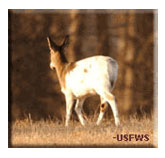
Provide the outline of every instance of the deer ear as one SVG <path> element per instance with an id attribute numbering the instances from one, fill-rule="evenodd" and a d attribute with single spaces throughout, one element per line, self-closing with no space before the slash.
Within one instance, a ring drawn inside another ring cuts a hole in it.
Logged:
<path id="1" fill-rule="evenodd" d="M 51 50 L 54 49 L 52 50 L 57 50 L 58 48 L 58 47 L 54 41 L 49 37 L 47 37 L 48 45 L 49 49 Z"/>
<path id="2" fill-rule="evenodd" d="M 69 44 L 69 35 L 66 35 L 63 43 L 61 46 L 63 50 L 66 46 L 70 45 Z"/>

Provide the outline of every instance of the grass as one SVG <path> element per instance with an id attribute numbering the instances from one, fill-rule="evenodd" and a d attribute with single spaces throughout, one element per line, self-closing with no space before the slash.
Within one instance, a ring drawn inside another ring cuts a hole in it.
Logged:
<path id="1" fill-rule="evenodd" d="M 158 147 L 154 143 L 155 135 L 156 130 L 153 125 L 153 118 L 149 118 L 145 116 L 139 120 L 136 116 L 131 116 L 130 118 L 120 117 L 121 123 L 120 127 L 115 127 L 113 119 L 104 119 L 100 126 L 96 126 L 93 118 L 89 119 L 86 126 L 82 127 L 78 121 L 71 121 L 69 127 L 65 127 L 63 122 L 54 121 L 50 119 L 49 120 L 33 121 L 30 117 L 26 119 L 22 120 L 17 120 L 12 123 L 10 129 L 9 147 Z M 130 141 L 117 141 L 114 137 L 118 134 L 149 134 L 149 141 L 137 141 L 134 139 Z"/>

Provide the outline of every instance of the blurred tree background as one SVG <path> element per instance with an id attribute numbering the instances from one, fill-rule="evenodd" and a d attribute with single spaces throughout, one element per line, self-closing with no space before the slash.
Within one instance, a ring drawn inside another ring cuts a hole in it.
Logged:
<path id="1" fill-rule="evenodd" d="M 66 50 L 66 55 L 69 61 L 74 61 L 97 55 L 103 55 L 110 56 L 118 61 L 119 69 L 118 79 L 113 93 L 116 97 L 119 111 L 120 114 L 127 115 L 136 113 L 140 115 L 146 113 L 151 115 L 153 110 L 154 74 L 154 41 L 157 35 L 157 31 L 154 27 L 155 10 L 9 10 L 9 93 L 9 114 L 12 120 L 25 118 L 30 112 L 32 119 L 37 120 L 42 118 L 55 117 L 62 121 L 65 117 L 65 101 L 64 96 L 61 92 L 56 73 L 56 72 L 49 69 L 49 51 L 46 38 L 47 36 L 51 36 L 59 45 L 63 40 L 66 34 L 70 34 L 70 44 Z M 96 97 L 90 97 L 85 101 L 84 108 L 86 115 L 91 115 L 98 112 L 99 98 L 98 96 Z M 106 114 L 106 116 L 111 116 L 112 112 L 110 110 Z"/>

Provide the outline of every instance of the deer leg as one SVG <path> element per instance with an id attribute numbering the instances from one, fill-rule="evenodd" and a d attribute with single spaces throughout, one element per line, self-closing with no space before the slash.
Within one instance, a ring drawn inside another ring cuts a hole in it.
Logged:
<path id="1" fill-rule="evenodd" d="M 83 104 L 85 100 L 84 98 L 82 99 L 77 99 L 75 107 L 75 110 L 77 114 L 81 124 L 84 126 L 85 125 L 85 121 L 82 115 L 82 110 Z"/>
<path id="2" fill-rule="evenodd" d="M 106 92 L 105 94 L 104 92 L 104 99 L 108 102 L 111 107 L 114 117 L 115 121 L 115 125 L 118 126 L 120 125 L 120 123 L 118 111 L 115 100 L 115 96 L 113 96 L 110 92 Z"/>
<path id="3" fill-rule="evenodd" d="M 105 100 L 101 97 L 100 111 L 100 113 L 96 124 L 99 125 L 100 125 L 101 122 L 103 118 L 105 112 L 107 108 L 107 104 Z"/>
<path id="4" fill-rule="evenodd" d="M 71 114 L 74 101 L 72 97 L 68 96 L 66 98 L 66 117 L 65 126 L 69 126 L 68 125 L 70 118 Z"/>

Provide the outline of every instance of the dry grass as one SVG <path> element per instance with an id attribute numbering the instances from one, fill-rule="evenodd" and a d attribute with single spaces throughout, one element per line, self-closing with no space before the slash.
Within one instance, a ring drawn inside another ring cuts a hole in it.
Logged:
<path id="1" fill-rule="evenodd" d="M 109 120 L 104 119 L 100 126 L 96 126 L 94 121 L 91 118 L 86 127 L 82 127 L 79 122 L 75 121 L 71 121 L 70 126 L 66 128 L 63 123 L 59 123 L 56 121 L 50 120 L 33 122 L 32 120 L 28 118 L 24 120 L 18 120 L 12 123 L 10 130 L 9 146 L 12 147 L 158 147 L 154 143 L 154 134 L 153 119 L 151 118 L 143 117 L 142 119 L 138 119 L 135 115 L 130 118 L 126 118 L 122 117 L 121 120 L 121 125 L 119 128 L 115 127 L 113 119 Z M 118 134 L 149 134 L 149 141 L 138 141 L 134 140 L 130 141 L 118 141 L 112 138 Z"/>

